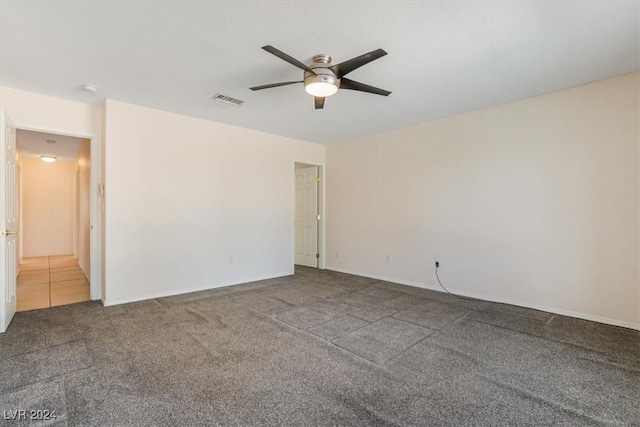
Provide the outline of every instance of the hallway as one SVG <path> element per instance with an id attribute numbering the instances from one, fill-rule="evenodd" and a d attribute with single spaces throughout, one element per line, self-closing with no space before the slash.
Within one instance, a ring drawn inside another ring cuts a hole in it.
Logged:
<path id="1" fill-rule="evenodd" d="M 17 279 L 17 311 L 26 311 L 87 301 L 90 299 L 89 283 L 79 266 L 76 258 L 72 255 L 63 255 L 61 256 L 49 256 L 29 258 L 25 258 L 20 265 L 20 273 Z"/>

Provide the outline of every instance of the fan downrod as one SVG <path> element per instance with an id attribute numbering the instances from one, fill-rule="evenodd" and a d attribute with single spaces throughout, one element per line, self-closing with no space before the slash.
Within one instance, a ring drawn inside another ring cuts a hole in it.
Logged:
<path id="1" fill-rule="evenodd" d="M 313 61 L 314 63 L 323 64 L 330 64 L 332 60 L 332 57 L 326 54 L 318 54 L 313 56 Z"/>

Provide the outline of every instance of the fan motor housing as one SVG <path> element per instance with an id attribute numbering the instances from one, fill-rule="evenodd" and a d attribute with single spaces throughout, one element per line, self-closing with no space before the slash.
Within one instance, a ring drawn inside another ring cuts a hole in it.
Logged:
<path id="1" fill-rule="evenodd" d="M 317 74 L 306 71 L 304 73 L 304 82 L 305 86 L 312 83 L 317 83 L 319 82 L 331 84 L 339 88 L 340 84 L 340 80 L 336 76 L 328 67 L 331 62 L 331 57 L 328 55 L 314 55 L 314 63 L 308 66 Z"/>

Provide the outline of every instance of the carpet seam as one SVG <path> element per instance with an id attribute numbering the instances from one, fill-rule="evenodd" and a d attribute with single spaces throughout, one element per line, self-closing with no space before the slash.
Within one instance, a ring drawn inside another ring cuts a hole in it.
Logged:
<path id="1" fill-rule="evenodd" d="M 570 406 L 561 404 L 554 401 L 548 400 L 536 394 L 534 394 L 528 391 L 500 381 L 492 379 L 481 373 L 481 377 L 490 382 L 504 389 L 513 391 L 534 401 L 545 404 L 548 406 L 561 411 L 569 412 L 576 416 L 600 423 L 618 426 L 624 426 L 627 424 L 622 424 L 615 420 L 604 420 L 582 413 L 577 409 Z"/>

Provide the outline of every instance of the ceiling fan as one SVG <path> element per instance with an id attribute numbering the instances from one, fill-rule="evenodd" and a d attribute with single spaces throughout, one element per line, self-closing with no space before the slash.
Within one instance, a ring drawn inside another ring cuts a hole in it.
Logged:
<path id="1" fill-rule="evenodd" d="M 383 49 L 378 49 L 335 65 L 331 65 L 332 57 L 323 53 L 313 56 L 313 64 L 307 65 L 272 46 L 268 45 L 261 48 L 266 51 L 303 70 L 304 70 L 303 80 L 274 83 L 249 88 L 253 91 L 300 83 L 304 83 L 305 91 L 313 96 L 315 101 L 315 109 L 323 109 L 325 98 L 334 94 L 340 89 L 345 89 L 366 92 L 384 96 L 388 96 L 391 92 L 346 78 L 345 75 L 387 54 Z"/>

